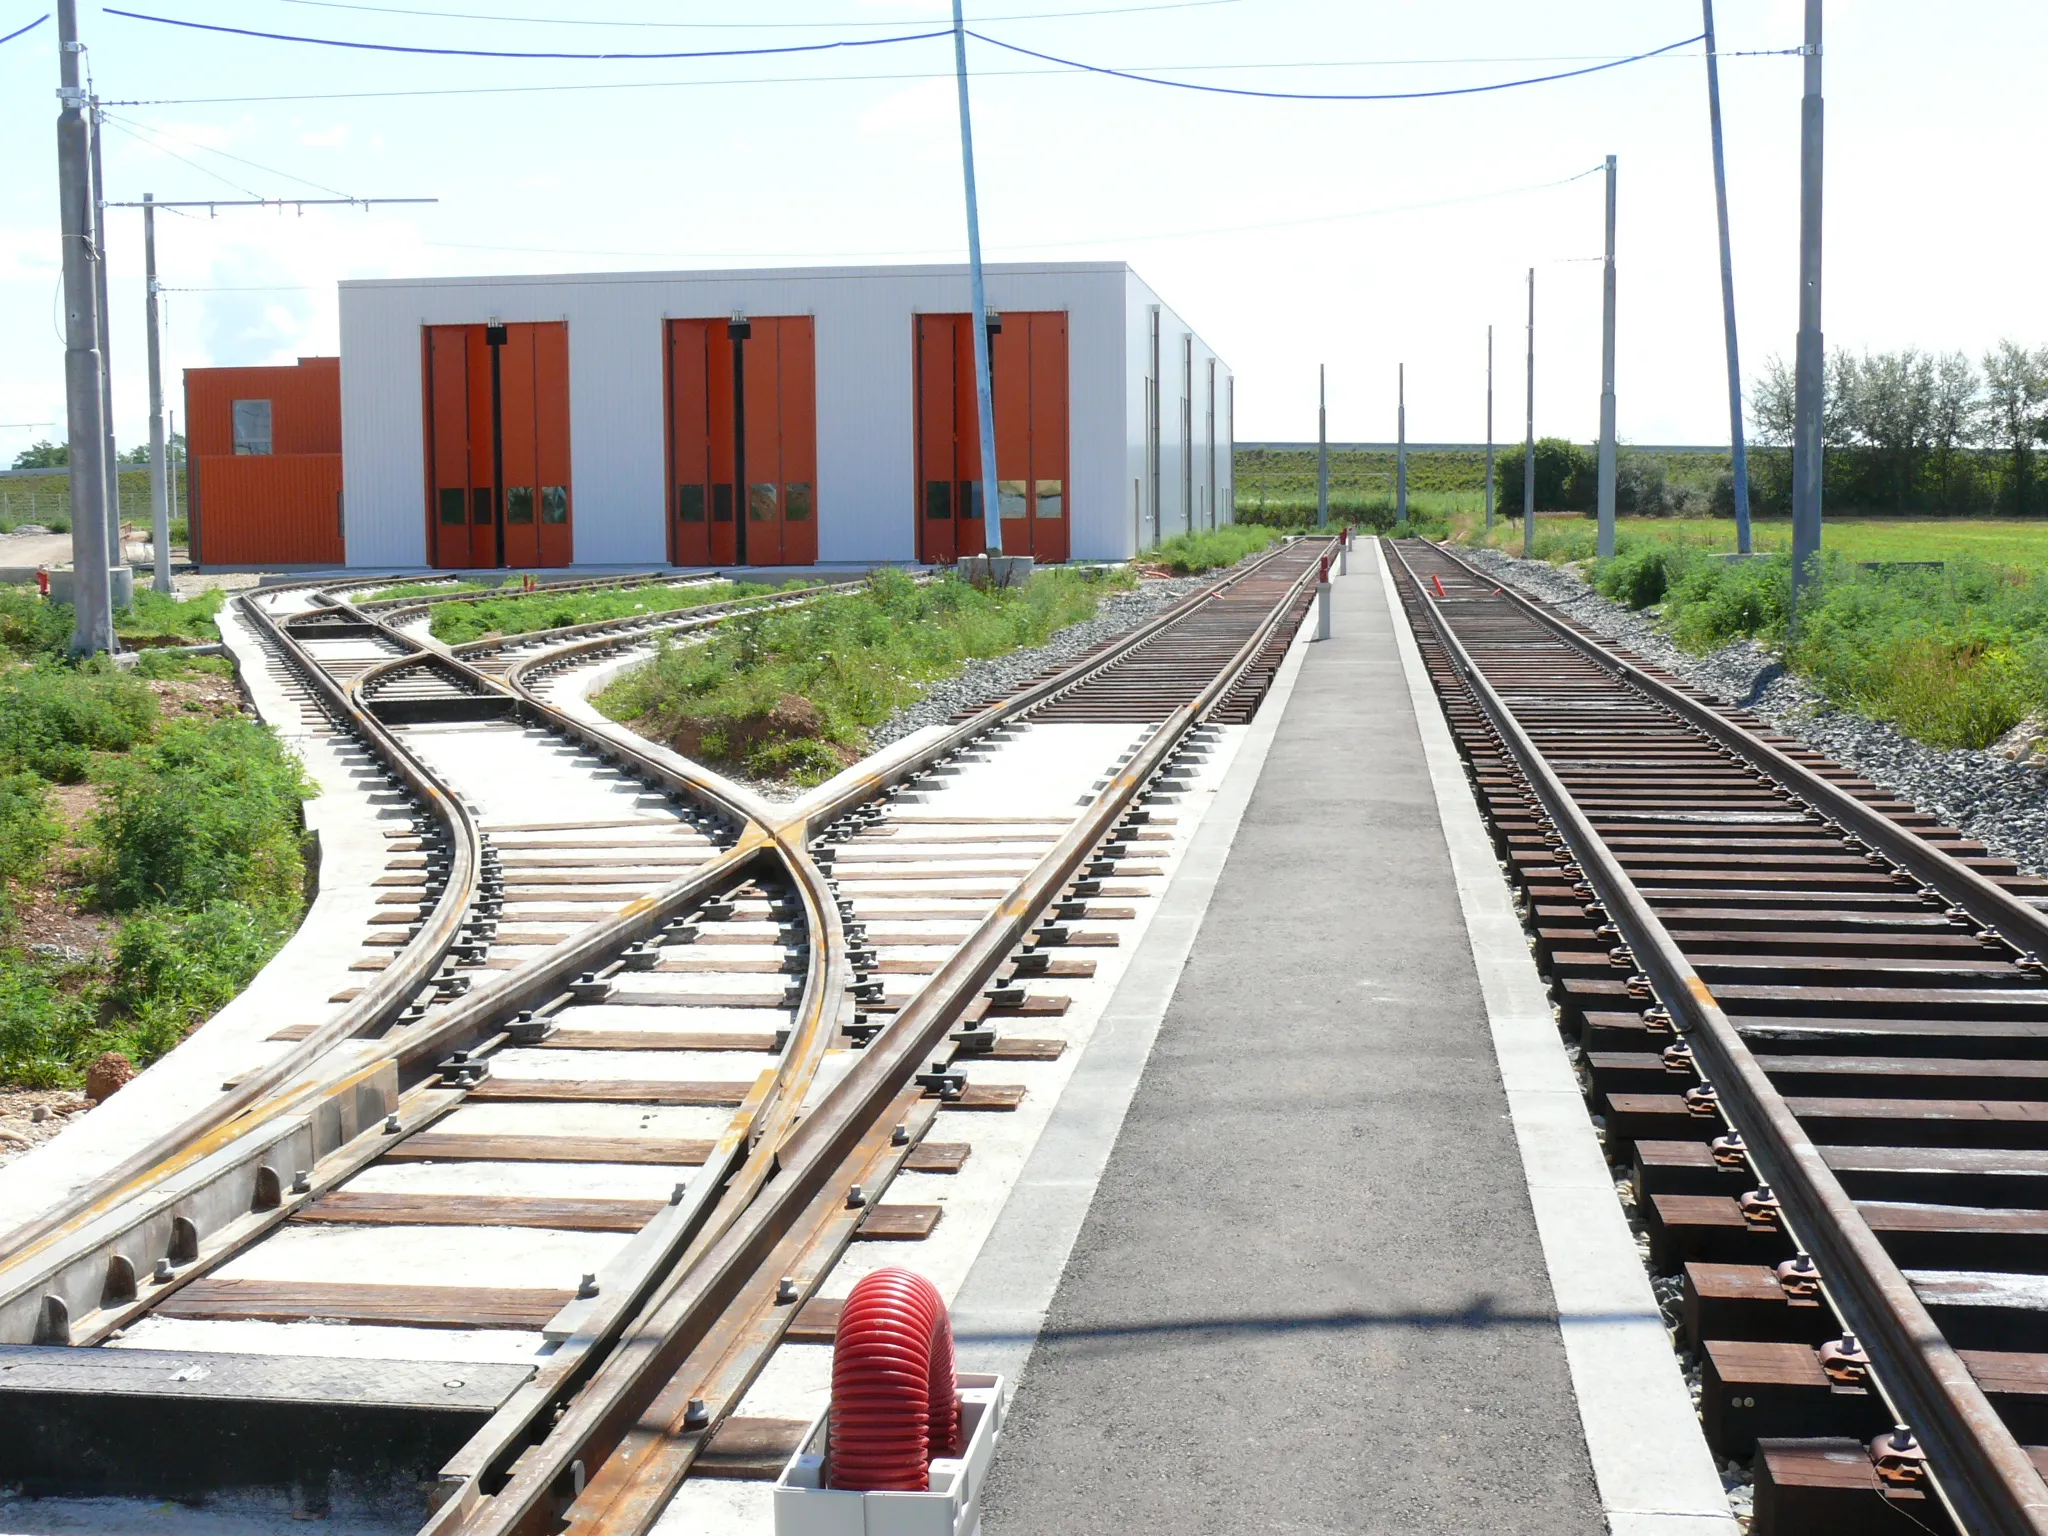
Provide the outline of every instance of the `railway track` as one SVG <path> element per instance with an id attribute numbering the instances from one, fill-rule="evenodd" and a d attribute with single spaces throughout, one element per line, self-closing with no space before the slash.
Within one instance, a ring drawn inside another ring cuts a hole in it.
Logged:
<path id="1" fill-rule="evenodd" d="M 1033 1089 L 1056 1090 L 1090 1004 L 1121 971 L 1122 941 L 1184 840 L 1173 806 L 1228 757 L 1227 721 L 1249 718 L 1310 598 L 1321 546 L 1295 542 L 1202 591 L 1082 660 L 785 807 L 570 707 L 579 672 L 668 631 L 720 621 L 698 611 L 442 650 L 411 634 L 405 607 L 354 606 L 350 590 L 305 588 L 242 603 L 302 705 L 392 799 L 377 930 L 330 1016 L 280 1031 L 278 1055 L 231 1085 L 212 1113 L 172 1129 L 97 1188 L 8 1240 L 0 1281 L 0 1480 L 33 1490 L 193 1495 L 223 1487 L 287 1487 L 312 1515 L 353 1478 L 413 1481 L 437 1536 L 586 1529 L 638 1533 L 702 1482 L 772 1476 L 812 1412 L 839 1297 L 885 1243 L 971 1236 L 973 1216 L 1019 1154 L 930 1133 L 961 1116 L 1030 1118 Z"/>
<path id="2" fill-rule="evenodd" d="M 1514 885 L 1612 1164 L 1626 1171 L 1651 1270 L 1697 1376 L 1702 1427 L 1717 1458 L 1754 1461 L 1756 1533 L 2048 1531 L 2048 1035 L 2048 884 L 1756 720 L 1631 657 L 1435 545 L 1387 544 L 1402 601 Z"/>

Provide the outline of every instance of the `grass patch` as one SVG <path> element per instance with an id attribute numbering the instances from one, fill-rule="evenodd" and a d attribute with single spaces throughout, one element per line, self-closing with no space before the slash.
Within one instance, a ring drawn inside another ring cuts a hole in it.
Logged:
<path id="1" fill-rule="evenodd" d="M 862 590 L 782 611 L 744 614 L 698 642 L 680 645 L 664 640 L 654 660 L 621 678 L 594 701 L 609 716 L 700 760 L 766 779 L 819 783 L 862 755 L 869 730 L 915 699 L 926 685 L 957 673 L 967 662 L 1042 643 L 1059 629 L 1092 617 L 1103 594 L 1131 584 L 1128 574 L 1103 570 L 1040 569 L 1022 589 L 983 591 L 952 575 L 920 585 L 899 570 L 873 571 Z"/>
<path id="2" fill-rule="evenodd" d="M 1892 724 L 1914 739 L 1939 748 L 1982 748 L 2028 717 L 2048 716 L 2048 545 L 2029 527 L 1876 520 L 1827 525 L 1825 551 L 1802 603 L 1798 639 L 1790 640 L 1791 568 L 1784 525 L 1759 525 L 1756 543 L 1770 552 L 1763 560 L 1733 562 L 1712 558 L 1731 541 L 1729 525 L 1623 521 L 1614 558 L 1595 563 L 1589 577 L 1602 594 L 1636 609 L 1651 609 L 1678 645 L 1700 654 L 1745 637 L 1764 643 L 1834 703 Z M 1538 528 L 1537 555 L 1556 564 L 1592 560 L 1594 525 L 1574 519 Z M 1939 569 L 1916 569 L 1883 562 L 1941 560 Z M 1984 548 L 2019 558 L 1995 562 L 1975 552 Z"/>
<path id="3" fill-rule="evenodd" d="M 122 642 L 137 646 L 218 642 L 220 638 L 216 617 L 229 594 L 216 588 L 182 599 L 149 589 L 138 583 L 132 608 L 116 613 L 115 631 Z"/>
<path id="4" fill-rule="evenodd" d="M 131 674 L 100 660 L 74 666 L 46 655 L 0 668 L 0 959 L 0 1081 L 31 1087 L 73 1086 L 104 1051 L 120 1052 L 139 1068 L 173 1047 L 191 1027 L 237 994 L 289 936 L 304 908 L 306 874 L 300 801 L 312 788 L 276 733 L 230 709 L 220 695 L 175 679 L 233 670 L 228 660 L 147 652 Z M 28 947 L 38 926 L 67 938 L 96 931 L 73 916 L 82 907 L 110 914 L 112 935 L 103 948 Z M 74 791 L 61 812 L 51 785 L 90 780 L 99 810 L 89 815 Z"/>
<path id="5" fill-rule="evenodd" d="M 678 611 L 770 593 L 773 589 L 763 584 L 720 582 L 686 588 L 662 584 L 550 594 L 546 591 L 436 606 L 429 625 L 432 636 L 452 645 L 494 634 L 510 635 L 654 613 Z M 811 583 L 792 581 L 791 587 L 803 587 Z"/>
<path id="6" fill-rule="evenodd" d="M 1177 535 L 1164 541 L 1138 557 L 1145 564 L 1162 566 L 1175 575 L 1190 575 L 1233 565 L 1248 555 L 1264 549 L 1285 535 L 1282 529 L 1256 524 L 1225 525 L 1214 530 Z"/>
<path id="7" fill-rule="evenodd" d="M 438 581 L 410 581 L 360 594 L 353 600 L 357 603 L 364 603 L 413 598 L 427 598 L 472 592 L 495 590 L 498 584 L 467 580 L 451 580 Z"/>

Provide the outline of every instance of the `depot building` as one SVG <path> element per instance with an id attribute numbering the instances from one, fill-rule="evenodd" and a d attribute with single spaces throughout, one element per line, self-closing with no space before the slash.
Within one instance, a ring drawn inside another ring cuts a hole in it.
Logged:
<path id="1" fill-rule="evenodd" d="M 341 358 L 302 358 L 295 367 L 189 369 L 185 378 L 194 558 L 204 567 L 508 568 L 950 561 L 983 549 L 982 480 L 967 269 L 963 265 L 352 281 L 339 285 Z M 1171 535 L 1232 521 L 1232 375 L 1213 350 L 1124 263 L 1005 264 L 987 268 L 1003 549 L 1047 561 L 1125 558 Z"/>

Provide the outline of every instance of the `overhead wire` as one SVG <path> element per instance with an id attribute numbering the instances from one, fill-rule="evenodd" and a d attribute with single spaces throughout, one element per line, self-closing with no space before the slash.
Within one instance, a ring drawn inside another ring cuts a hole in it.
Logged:
<path id="1" fill-rule="evenodd" d="M 33 30 L 49 19 L 49 13 L 45 13 L 36 19 L 21 27 L 0 37 L 0 45 L 9 42 Z"/>
<path id="2" fill-rule="evenodd" d="M 873 19 L 806 22 L 693 22 L 525 16 L 448 11 L 352 3 L 348 0 L 280 0 L 284 3 L 329 9 L 441 19 L 476 20 L 522 24 L 687 30 L 789 30 L 827 27 L 876 28 L 940 24 L 944 18 Z M 1065 11 L 1030 12 L 975 18 L 980 22 L 1068 19 L 1203 8 L 1244 3 L 1243 0 L 1165 0 L 1159 3 Z"/>
<path id="3" fill-rule="evenodd" d="M 279 168 L 259 163 L 161 128 L 127 120 L 103 109 L 101 114 L 104 119 L 140 133 L 174 139 L 204 153 L 216 155 L 242 165 L 291 180 L 338 197 L 349 197 L 348 193 Z"/>
<path id="4" fill-rule="evenodd" d="M 1135 82 L 1206 93 L 1266 99 L 1314 101 L 1374 101 L 1427 99 L 1471 95 L 1541 84 L 1588 75 L 1653 58 L 1704 40 L 1704 33 L 1637 54 L 1567 71 L 1489 84 L 1418 91 L 1369 93 L 1314 93 L 1273 91 L 1168 79 L 1164 77 L 1080 62 L 1003 41 L 984 33 L 967 28 L 970 35 L 992 46 L 1071 69 Z"/>
<path id="5" fill-rule="evenodd" d="M 1200 238 L 1325 224 L 1468 204 L 1530 193 L 1567 185 L 1604 172 L 1604 163 L 1554 180 L 1438 199 L 1307 217 L 1179 231 L 1113 235 L 1066 241 L 991 242 L 993 249 L 1015 251 L 1062 250 L 1109 244 L 1132 244 L 1160 240 Z M 815 252 L 696 252 L 514 246 L 463 242 L 427 241 L 434 248 L 524 254 L 615 257 L 654 260 L 816 259 Z M 853 260 L 945 254 L 952 245 L 832 254 Z"/>
<path id="6" fill-rule="evenodd" d="M 231 180 L 213 169 L 176 152 L 131 127 L 124 121 L 102 112 L 103 119 L 125 135 L 191 167 L 196 170 L 250 197 L 260 197 L 260 194 Z"/>
<path id="7" fill-rule="evenodd" d="M 550 61 L 611 62 L 655 61 L 816 53 L 845 49 L 880 47 L 952 36 L 951 27 L 928 32 L 877 38 L 837 39 L 813 43 L 705 50 L 572 52 L 568 51 L 450 48 L 304 36 L 134 12 L 105 6 L 106 15 L 205 32 L 350 50 L 425 56 Z"/>
<path id="8" fill-rule="evenodd" d="M 292 92 L 250 95 L 112 100 L 108 105 L 131 107 L 261 104 L 287 102 L 403 99 L 655 89 L 695 89 L 779 84 L 890 83 L 956 78 L 953 68 L 931 70 L 773 76 L 740 76 L 676 80 L 559 82 L 501 86 L 427 87 L 372 91 Z M 1321 60 L 1153 66 L 1153 70 L 1186 72 L 1255 69 L 1389 68 L 1423 65 L 1574 61 L 1587 58 L 1612 59 L 1609 55 L 1497 57 L 1383 60 Z M 1074 73 L 1065 67 L 990 69 L 977 72 L 976 80 L 1038 78 Z"/>

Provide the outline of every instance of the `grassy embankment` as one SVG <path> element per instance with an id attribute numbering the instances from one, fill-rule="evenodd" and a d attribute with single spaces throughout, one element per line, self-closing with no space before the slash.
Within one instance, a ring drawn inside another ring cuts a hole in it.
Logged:
<path id="1" fill-rule="evenodd" d="M 101 660 L 77 666 L 63 659 L 73 620 L 69 607 L 43 602 L 29 588 L 0 589 L 0 1084 L 33 1087 L 71 1086 L 102 1052 L 119 1052 L 138 1068 L 171 1048 L 190 1028 L 234 996 L 290 935 L 304 909 L 306 877 L 300 802 L 312 789 L 274 733 L 243 714 L 227 660 L 146 653 L 132 673 Z M 127 639 L 215 640 L 219 593 L 187 603 L 139 592 L 137 607 L 119 623 Z"/>
<path id="2" fill-rule="evenodd" d="M 1818 585 L 1803 606 L 1797 640 L 1788 647 L 1790 592 L 1789 525 L 1758 522 L 1754 543 L 1768 558 L 1747 563 L 1715 559 L 1733 546 L 1733 525 L 1719 520 L 1624 519 L 1617 529 L 1617 556 L 1594 564 L 1587 575 L 1606 596 L 1654 612 L 1679 645 L 1703 653 L 1737 639 L 1754 638 L 1777 652 L 1836 704 L 1892 723 L 1918 740 L 1943 748 L 1987 746 L 2025 719 L 2048 717 L 2048 522 L 1875 519 L 1828 521 Z M 1555 519 L 1538 526 L 1536 555 L 1558 565 L 1593 560 L 1595 531 L 1591 521 Z M 1489 542 L 1519 551 L 1520 532 L 1497 525 Z M 1905 562 L 1940 562 L 1939 569 L 1914 569 Z"/>
<path id="3" fill-rule="evenodd" d="M 457 644 L 493 635 L 508 635 L 648 614 L 672 612 L 770 594 L 775 589 L 763 584 L 719 581 L 686 588 L 660 583 L 562 593 L 539 591 L 435 606 L 429 632 L 446 643 Z M 799 580 L 787 584 L 794 589 L 813 584 Z"/>
<path id="4" fill-rule="evenodd" d="M 951 575 L 922 585 L 897 570 L 876 570 L 857 593 L 826 597 L 797 608 L 739 616 L 700 642 L 677 646 L 664 640 L 654 660 L 620 679 L 595 699 L 603 713 L 693 758 L 765 779 L 818 783 L 865 754 L 871 730 L 933 683 L 959 672 L 968 662 L 1043 643 L 1057 630 L 1092 617 L 1103 594 L 1130 585 L 1129 576 L 1102 570 L 1042 569 L 1020 590 L 983 591 Z"/>

